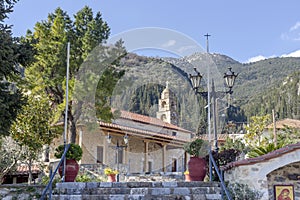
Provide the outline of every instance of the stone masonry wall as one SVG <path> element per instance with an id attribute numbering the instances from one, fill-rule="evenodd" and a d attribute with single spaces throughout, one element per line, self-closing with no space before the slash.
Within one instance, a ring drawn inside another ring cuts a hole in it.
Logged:
<path id="1" fill-rule="evenodd" d="M 45 187 L 46 186 L 38 185 L 32 185 L 32 186 L 20 184 L 11 184 L 9 185 L 0 185 L 0 199 L 7 200 L 12 200 L 16 199 L 21 200 L 26 200 L 30 199 L 35 200 L 39 199 Z"/>
<path id="2" fill-rule="evenodd" d="M 273 171 L 267 175 L 268 185 L 269 200 L 271 200 L 275 199 L 274 196 L 274 185 L 293 185 L 294 187 L 294 195 L 296 200 L 299 200 L 300 198 L 300 184 L 299 179 L 300 180 L 297 176 L 299 173 L 300 175 L 300 162 L 296 162 L 285 166 Z M 294 178 L 299 180 L 291 180 L 291 179 L 295 179 Z"/>

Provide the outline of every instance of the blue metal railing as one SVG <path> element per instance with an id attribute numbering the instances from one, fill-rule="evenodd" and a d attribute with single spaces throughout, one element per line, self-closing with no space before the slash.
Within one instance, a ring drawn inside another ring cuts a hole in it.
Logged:
<path id="1" fill-rule="evenodd" d="M 213 164 L 215 170 L 219 178 L 221 185 L 222 189 L 225 193 L 228 200 L 232 200 L 232 198 L 224 182 L 222 174 L 221 174 L 219 169 L 213 157 L 212 152 L 210 149 L 209 154 L 209 161 L 210 167 L 212 166 L 210 165 Z M 212 171 L 211 169 L 213 168 L 211 168 L 210 168 L 210 180 L 211 180 L 212 175 Z"/>
<path id="2" fill-rule="evenodd" d="M 51 170 L 50 173 L 50 178 L 49 182 L 44 190 L 40 199 L 40 200 L 44 200 L 47 194 L 47 192 L 50 188 L 49 195 L 49 199 L 51 200 L 52 188 L 52 184 L 54 177 L 56 174 L 59 168 L 64 161 L 64 160 L 66 156 L 66 154 L 70 146 L 70 144 L 67 144 L 63 154 L 59 163 L 53 173 L 52 172 Z"/>

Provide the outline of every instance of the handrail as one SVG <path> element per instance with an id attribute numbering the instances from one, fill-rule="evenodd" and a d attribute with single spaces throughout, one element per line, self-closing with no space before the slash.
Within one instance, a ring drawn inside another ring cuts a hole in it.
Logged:
<path id="1" fill-rule="evenodd" d="M 44 190 L 40 199 L 40 200 L 44 200 L 45 197 L 48 190 L 52 184 L 54 177 L 56 174 L 58 170 L 65 158 L 68 150 L 69 150 L 70 144 L 67 144 L 67 145 L 62 156 L 60 161 L 53 173 L 51 175 L 49 182 Z"/>
<path id="2" fill-rule="evenodd" d="M 218 176 L 221 183 L 222 188 L 225 193 L 228 200 L 232 200 L 232 198 L 229 192 L 226 187 L 221 174 L 215 161 L 212 154 L 212 151 L 209 151 L 209 157 L 213 165 Z"/>

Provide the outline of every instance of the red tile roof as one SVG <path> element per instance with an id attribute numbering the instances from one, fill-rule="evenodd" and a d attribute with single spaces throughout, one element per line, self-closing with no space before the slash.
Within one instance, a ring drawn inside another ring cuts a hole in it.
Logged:
<path id="1" fill-rule="evenodd" d="M 10 173 L 12 175 L 21 175 L 28 174 L 29 172 L 29 170 L 28 165 L 19 165 L 16 170 Z M 40 173 L 41 170 L 40 169 L 37 165 L 33 165 L 31 168 L 32 173 L 35 174 Z"/>
<path id="2" fill-rule="evenodd" d="M 281 148 L 269 153 L 258 157 L 245 159 L 243 160 L 232 162 L 227 164 L 226 166 L 222 167 L 222 169 L 226 171 L 226 170 L 239 166 L 246 165 L 250 165 L 262 162 L 264 162 L 273 158 L 276 158 L 281 156 L 284 154 L 300 149 L 300 141 L 299 143 L 288 145 L 282 148 Z"/>
<path id="3" fill-rule="evenodd" d="M 281 121 L 276 121 L 276 129 L 283 129 L 285 125 L 286 126 L 294 128 L 300 128 L 300 120 L 285 118 L 287 119 L 279 120 Z M 267 128 L 273 128 L 273 123 L 269 125 L 268 124 Z"/>
<path id="4" fill-rule="evenodd" d="M 157 139 L 166 140 L 174 143 L 181 144 L 188 142 L 190 141 L 188 140 L 178 138 L 175 136 L 171 136 L 164 134 L 162 134 L 155 132 L 143 130 L 138 129 L 124 126 L 116 124 L 111 123 L 107 123 L 103 122 L 100 121 L 99 123 L 100 127 L 105 128 L 109 128 L 118 129 L 122 132 L 126 133 L 130 135 L 135 135 L 142 136 L 146 138 L 149 137 Z"/>
<path id="5" fill-rule="evenodd" d="M 190 131 L 177 126 L 163 121 L 157 118 L 155 118 L 139 114 L 133 113 L 127 111 L 121 110 L 121 114 L 120 118 L 128 119 L 134 121 L 140 122 L 142 123 L 151 124 L 156 126 L 163 127 L 170 129 L 177 130 L 188 133 L 193 133 Z"/>

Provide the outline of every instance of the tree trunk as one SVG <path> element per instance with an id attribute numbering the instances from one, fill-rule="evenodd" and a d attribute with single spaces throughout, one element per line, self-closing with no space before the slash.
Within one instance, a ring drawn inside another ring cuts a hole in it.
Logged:
<path id="1" fill-rule="evenodd" d="M 71 133 L 70 138 L 70 143 L 76 143 L 76 122 L 74 118 L 74 117 L 70 111 L 69 113 L 69 117 L 68 115 L 70 122 L 70 135 Z"/>
<path id="2" fill-rule="evenodd" d="M 48 144 L 45 145 L 44 158 L 44 162 L 49 162 L 49 156 L 50 148 Z"/>
<path id="3" fill-rule="evenodd" d="M 32 174 L 32 167 L 31 169 L 32 165 L 32 159 L 29 159 L 28 167 L 29 171 L 28 181 L 28 185 L 31 185 L 33 177 Z"/>

